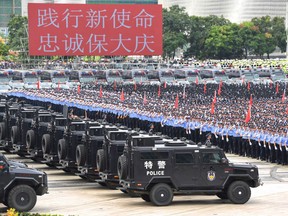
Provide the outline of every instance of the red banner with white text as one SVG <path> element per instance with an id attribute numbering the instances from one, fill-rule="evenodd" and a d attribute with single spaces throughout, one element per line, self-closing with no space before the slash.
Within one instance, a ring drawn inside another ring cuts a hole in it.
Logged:
<path id="1" fill-rule="evenodd" d="M 46 4 L 28 3 L 28 10 L 29 42 L 29 55 L 52 56 L 58 55 L 73 56 L 81 56 L 85 55 L 89 56 L 93 55 L 102 56 L 108 55 L 112 56 L 121 55 L 162 55 L 162 5 L 156 5 L 102 4 Z"/>

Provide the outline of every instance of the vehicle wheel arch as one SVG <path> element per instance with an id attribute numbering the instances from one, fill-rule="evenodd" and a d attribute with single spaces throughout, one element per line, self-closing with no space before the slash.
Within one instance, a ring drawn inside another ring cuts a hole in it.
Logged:
<path id="1" fill-rule="evenodd" d="M 14 179 L 8 184 L 6 186 L 4 189 L 4 195 L 5 197 L 8 196 L 9 193 L 12 189 L 18 185 L 27 185 L 34 189 L 36 193 L 36 188 L 39 183 L 40 182 L 38 182 L 34 179 L 33 178 L 29 179 L 23 179 L 25 180 L 16 178 Z"/>
<path id="2" fill-rule="evenodd" d="M 176 184 L 173 181 L 170 177 L 164 177 L 160 178 L 156 177 L 158 178 L 152 178 L 148 185 L 146 186 L 146 190 L 149 191 L 157 184 L 162 183 L 164 183 L 168 185 L 172 188 L 172 190 L 176 189 L 177 190 Z"/>
<path id="3" fill-rule="evenodd" d="M 227 190 L 230 185 L 234 182 L 237 181 L 241 181 L 245 182 L 251 187 L 253 187 L 254 183 L 253 179 L 248 175 L 246 175 L 242 176 L 241 177 L 239 176 L 235 177 L 237 176 L 231 176 L 227 178 L 223 186 L 224 190 Z"/>

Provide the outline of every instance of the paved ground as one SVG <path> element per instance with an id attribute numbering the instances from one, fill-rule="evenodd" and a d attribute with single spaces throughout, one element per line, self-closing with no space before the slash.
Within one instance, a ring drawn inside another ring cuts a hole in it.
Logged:
<path id="1" fill-rule="evenodd" d="M 233 155 L 227 155 L 230 160 L 234 162 L 250 162 L 258 166 L 261 178 L 264 183 L 264 186 L 252 189 L 252 196 L 248 203 L 241 205 L 237 205 L 233 204 L 228 201 L 223 201 L 214 196 L 175 196 L 172 205 L 165 207 L 157 207 L 145 202 L 140 198 L 131 198 L 117 190 L 109 190 L 95 183 L 89 183 L 72 174 L 68 174 L 60 170 L 50 168 L 45 165 L 33 162 L 28 159 L 22 159 L 15 155 L 8 155 L 9 158 L 25 161 L 29 166 L 43 170 L 48 173 L 49 187 L 49 194 L 39 197 L 37 203 L 32 212 L 68 215 L 90 216 L 97 215 L 160 215 L 187 215 L 224 216 L 251 215 L 255 216 L 259 215 L 263 216 L 280 215 L 287 215 L 288 187 L 288 166 L 277 165 L 248 158 L 240 157 Z M 6 208 L 0 204 L 0 212 L 5 212 Z"/>

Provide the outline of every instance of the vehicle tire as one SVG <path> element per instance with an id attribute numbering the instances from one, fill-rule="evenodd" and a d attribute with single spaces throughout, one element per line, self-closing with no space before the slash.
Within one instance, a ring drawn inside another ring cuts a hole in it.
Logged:
<path id="1" fill-rule="evenodd" d="M 48 163 L 50 162 L 46 163 L 45 163 L 48 167 L 55 168 L 57 166 L 53 163 Z"/>
<path id="2" fill-rule="evenodd" d="M 16 126 L 12 126 L 11 131 L 11 138 L 10 136 L 12 144 L 17 144 L 18 140 L 18 136 L 19 132 L 18 131 L 18 127 Z"/>
<path id="3" fill-rule="evenodd" d="M 1 140 L 5 139 L 6 133 L 6 126 L 4 122 L 1 122 L 0 125 L 0 140 Z"/>
<path id="4" fill-rule="evenodd" d="M 2 202 L 3 206 L 4 204 L 7 208 L 8 206 L 7 200 L 5 200 Z"/>
<path id="5" fill-rule="evenodd" d="M 4 148 L 3 150 L 7 153 L 11 153 L 11 149 L 9 148 Z"/>
<path id="6" fill-rule="evenodd" d="M 86 180 L 89 182 L 96 182 L 96 178 L 95 177 L 87 176 L 86 175 Z"/>
<path id="7" fill-rule="evenodd" d="M 117 184 L 109 182 L 106 182 L 106 186 L 110 189 L 112 190 L 116 190 L 117 188 Z"/>
<path id="8" fill-rule="evenodd" d="M 85 165 L 86 159 L 86 153 L 85 146 L 81 144 L 82 145 L 78 145 L 76 148 L 76 162 L 78 166 L 82 166 Z"/>
<path id="9" fill-rule="evenodd" d="M 87 176 L 83 175 L 79 175 L 80 178 L 84 180 L 87 180 Z"/>
<path id="10" fill-rule="evenodd" d="M 164 183 L 159 183 L 154 186 L 150 192 L 149 196 L 152 203 L 158 206 L 166 206 L 170 204 L 172 202 L 173 198 L 173 192 L 170 186 Z"/>
<path id="11" fill-rule="evenodd" d="M 141 194 L 141 198 L 145 201 L 147 202 L 151 202 L 151 200 L 149 194 Z"/>
<path id="12" fill-rule="evenodd" d="M 33 149 L 35 145 L 36 140 L 35 139 L 35 134 L 34 130 L 28 130 L 26 134 L 26 145 L 27 149 Z"/>
<path id="13" fill-rule="evenodd" d="M 118 159 L 117 168 L 119 179 L 126 179 L 127 177 L 128 172 L 127 168 L 128 170 L 127 165 L 127 157 L 123 155 L 121 155 Z"/>
<path id="14" fill-rule="evenodd" d="M 20 212 L 27 212 L 31 210 L 35 205 L 37 200 L 37 197 L 35 192 L 34 189 L 27 185 L 19 185 L 13 188 L 12 188 L 8 195 L 8 204 L 9 208 L 13 208 Z"/>
<path id="15" fill-rule="evenodd" d="M 227 194 L 229 199 L 234 203 L 237 204 L 243 204 L 247 202 L 250 198 L 251 194 L 251 191 L 249 186 L 246 182 L 240 181 L 236 181 L 230 184 L 232 185 L 229 186 Z"/>
<path id="16" fill-rule="evenodd" d="M 219 192 L 221 193 L 217 193 L 216 196 L 221 199 L 223 200 L 227 200 L 228 198 L 228 196 L 226 192 Z"/>
<path id="17" fill-rule="evenodd" d="M 67 173 L 71 173 L 72 172 L 70 168 L 63 168 L 62 170 Z"/>
<path id="18" fill-rule="evenodd" d="M 105 167 L 105 158 L 104 151 L 103 149 L 99 149 L 97 152 L 96 157 L 96 165 L 99 172 L 100 172 L 104 171 Z"/>
<path id="19" fill-rule="evenodd" d="M 107 187 L 107 184 L 104 182 L 98 182 L 98 184 L 104 187 Z"/>
<path id="20" fill-rule="evenodd" d="M 121 192 L 125 194 L 128 194 L 128 191 L 125 189 L 120 189 Z"/>
<path id="21" fill-rule="evenodd" d="M 58 142 L 58 156 L 59 160 L 62 160 L 66 158 L 67 154 L 67 146 L 65 140 L 66 139 L 60 139 Z"/>
<path id="22" fill-rule="evenodd" d="M 46 154 L 50 153 L 51 139 L 50 134 L 44 134 L 42 137 L 41 144 L 43 153 Z"/>

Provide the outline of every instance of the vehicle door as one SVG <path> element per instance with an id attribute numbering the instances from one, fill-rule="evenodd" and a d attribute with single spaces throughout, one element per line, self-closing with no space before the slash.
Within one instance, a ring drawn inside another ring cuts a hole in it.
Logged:
<path id="1" fill-rule="evenodd" d="M 4 191 L 4 189 L 9 182 L 10 182 L 11 178 L 11 177 L 9 173 L 9 167 L 8 163 L 3 156 L 0 156 L 0 194 L 1 196 Z"/>
<path id="2" fill-rule="evenodd" d="M 174 157 L 174 166 L 173 179 L 177 185 L 175 186 L 180 188 L 178 189 L 187 189 L 196 185 L 197 185 L 199 177 L 199 164 L 197 164 L 196 157 L 194 152 L 175 152 Z"/>
<path id="3" fill-rule="evenodd" d="M 204 150 L 200 152 L 199 157 L 200 162 L 201 166 L 201 179 L 199 182 L 199 186 L 203 188 L 203 189 L 207 188 L 212 189 L 222 188 L 221 187 L 224 183 L 229 173 L 229 168 L 228 161 L 225 156 L 223 152 L 219 149 L 220 150 Z"/>

